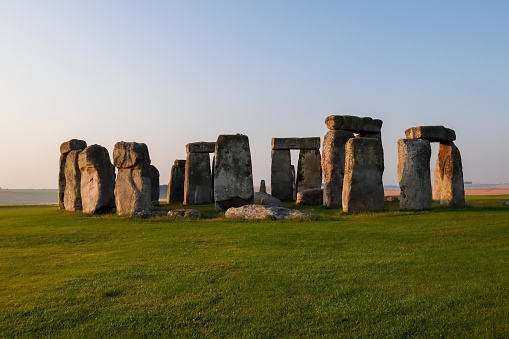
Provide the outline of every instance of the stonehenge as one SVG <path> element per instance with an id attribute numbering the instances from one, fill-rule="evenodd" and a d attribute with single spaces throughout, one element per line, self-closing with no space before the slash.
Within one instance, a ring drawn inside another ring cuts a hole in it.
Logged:
<path id="1" fill-rule="evenodd" d="M 398 140 L 398 176 L 400 188 L 400 208 L 414 210 L 431 208 L 431 200 L 439 200 L 441 205 L 448 206 L 461 206 L 465 204 L 465 199 L 462 164 L 459 149 L 455 146 L 456 134 L 454 130 L 441 126 L 419 126 L 408 128 L 405 132 L 406 139 Z M 429 162 L 431 153 L 430 142 L 439 142 L 438 156 L 434 173 L 433 188 L 431 184 Z"/>
<path id="2" fill-rule="evenodd" d="M 81 151 L 87 147 L 87 143 L 85 141 L 77 139 L 72 139 L 61 144 L 60 149 L 59 179 L 58 190 L 58 195 L 59 207 L 61 210 L 74 211 L 82 209 L 81 192 L 80 193 L 81 173 L 78 164 L 78 156 Z"/>
<path id="3" fill-rule="evenodd" d="M 167 201 L 169 204 L 174 203 L 183 203 L 184 199 L 184 186 L 185 172 L 186 160 L 178 160 L 178 159 L 174 161 L 174 164 L 171 169 L 170 180 L 168 184 Z"/>
<path id="4" fill-rule="evenodd" d="M 195 204 L 208 204 L 212 202 L 212 177 L 209 153 L 214 153 L 215 146 L 215 142 L 194 142 L 186 145 L 186 150 L 187 154 L 185 167 L 184 184 L 184 198 L 183 203 L 184 205 Z"/>
<path id="5" fill-rule="evenodd" d="M 342 207 L 344 212 L 379 211 L 384 210 L 384 195 L 382 178 L 384 167 L 383 147 L 381 141 L 381 134 L 382 120 L 365 117 L 361 117 L 345 115 L 330 115 L 325 120 L 328 131 L 324 138 L 322 164 L 324 181 L 323 198 L 323 205 L 330 207 Z"/>
<path id="6" fill-rule="evenodd" d="M 322 175 L 320 147 L 320 137 L 312 137 L 308 138 L 272 138 L 271 169 L 271 194 L 275 197 L 283 201 L 294 201 L 297 193 L 303 190 L 321 188 Z M 292 169 L 290 149 L 299 149 L 299 159 L 297 167 L 297 173 Z"/>
<path id="7" fill-rule="evenodd" d="M 148 149 L 144 143 L 128 142 L 121 141 L 115 144 L 113 155 L 114 164 L 118 171 L 117 178 L 114 189 L 117 215 L 122 216 L 129 216 L 144 215 L 148 214 L 151 206 L 151 173 L 150 164 L 151 162 Z"/>
<path id="8" fill-rule="evenodd" d="M 214 160 L 214 177 L 213 181 L 214 187 L 214 198 L 216 210 L 225 211 L 231 207 L 238 207 L 254 203 L 254 190 L 252 172 L 252 166 L 249 140 L 246 135 L 238 134 L 235 135 L 220 135 L 217 140 L 215 145 Z"/>
<path id="9" fill-rule="evenodd" d="M 79 155 L 78 160 L 79 167 L 81 174 L 81 180 L 80 187 L 83 213 L 97 214 L 108 213 L 115 207 L 115 199 L 114 195 L 115 181 L 115 168 L 111 162 L 107 149 L 99 145 L 94 144 L 85 148 Z"/>

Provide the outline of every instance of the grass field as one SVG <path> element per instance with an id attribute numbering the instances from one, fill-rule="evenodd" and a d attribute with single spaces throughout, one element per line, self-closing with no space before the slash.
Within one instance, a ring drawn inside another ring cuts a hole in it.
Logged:
<path id="1" fill-rule="evenodd" d="M 397 203 L 389 203 L 384 213 L 348 215 L 332 209 L 315 208 L 316 221 L 268 221 L 246 222 L 226 220 L 210 206 L 200 207 L 206 218 L 202 220 L 132 219 L 57 211 L 55 206 L 0 207 L 0 337 L 314 337 L 386 337 L 405 338 L 456 337 L 500 338 L 509 336 L 509 206 L 504 204 L 509 196 L 477 196 L 468 199 L 468 207 L 448 209 L 435 206 L 431 211 L 399 212 Z"/>

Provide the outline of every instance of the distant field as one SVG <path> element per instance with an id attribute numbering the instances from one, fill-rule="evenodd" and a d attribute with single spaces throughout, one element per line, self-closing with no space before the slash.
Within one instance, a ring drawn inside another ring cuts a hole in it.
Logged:
<path id="1" fill-rule="evenodd" d="M 317 219 L 308 221 L 269 221 L 243 222 L 227 220 L 210 205 L 198 207 L 207 218 L 201 220 L 179 220 L 162 217 L 125 219 L 114 215 L 96 216 L 60 211 L 54 206 L 0 206 L 0 337 L 215 337 L 310 338 L 314 337 L 433 338 L 442 337 L 465 338 L 508 338 L 509 332 L 509 206 L 505 204 L 509 196 L 470 196 L 466 207 L 449 209 L 435 205 L 431 211 L 399 212 L 397 203 L 387 203 L 385 212 L 349 215 L 335 209 L 308 207 L 303 209 L 317 214 Z M 159 209 L 178 208 L 182 206 L 163 204 Z"/>

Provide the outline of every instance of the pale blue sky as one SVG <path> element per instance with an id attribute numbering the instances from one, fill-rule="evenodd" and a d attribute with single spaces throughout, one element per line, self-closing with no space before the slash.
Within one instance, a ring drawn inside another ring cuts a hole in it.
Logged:
<path id="1" fill-rule="evenodd" d="M 506 183 L 509 178 L 509 1 L 138 1 L 18 1 L 2 1 L 0 13 L 0 113 L 2 130 L 0 134 L 0 188 L 57 188 L 59 144 L 74 137 L 105 146 L 111 152 L 116 141 L 138 141 L 148 144 L 152 162 L 161 171 L 161 183 L 167 183 L 173 160 L 185 158 L 185 144 L 197 141 L 215 141 L 219 134 L 244 133 L 250 138 L 255 185 L 263 178 L 270 183 L 270 141 L 272 137 L 325 136 L 325 117 L 332 114 L 368 116 L 384 120 L 385 184 L 397 184 L 397 139 L 403 137 L 406 128 L 418 125 L 444 125 L 455 130 L 458 138 L 456 143 L 462 153 L 465 179 L 480 183 Z"/>

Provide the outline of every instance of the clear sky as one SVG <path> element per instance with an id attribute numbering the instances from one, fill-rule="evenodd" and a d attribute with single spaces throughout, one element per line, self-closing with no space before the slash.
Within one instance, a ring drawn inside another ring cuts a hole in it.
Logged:
<path id="1" fill-rule="evenodd" d="M 116 141 L 138 141 L 148 144 L 152 162 L 161 171 L 161 184 L 167 183 L 173 160 L 185 158 L 185 144 L 197 141 L 215 141 L 218 135 L 241 133 L 250 137 L 255 185 L 262 179 L 270 183 L 270 140 L 274 137 L 324 136 L 327 130 L 323 120 L 330 114 L 369 116 L 385 121 L 382 129 L 385 158 L 384 184 L 397 184 L 397 139 L 404 137 L 405 128 L 420 125 L 443 125 L 456 130 L 458 146 L 462 154 L 465 179 L 479 183 L 509 183 L 509 1 L 390 1 L 118 1 L 17 1 L 2 1 L 0 13 L 0 188 L 57 188 L 59 145 L 73 137 L 105 146 L 111 154 Z"/>

